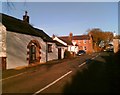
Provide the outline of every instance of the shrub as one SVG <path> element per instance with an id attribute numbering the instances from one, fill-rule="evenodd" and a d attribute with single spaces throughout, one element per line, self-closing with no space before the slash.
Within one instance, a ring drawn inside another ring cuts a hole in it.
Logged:
<path id="1" fill-rule="evenodd" d="M 68 58 L 72 57 L 71 53 L 69 51 L 65 50 L 64 54 L 64 58 Z"/>

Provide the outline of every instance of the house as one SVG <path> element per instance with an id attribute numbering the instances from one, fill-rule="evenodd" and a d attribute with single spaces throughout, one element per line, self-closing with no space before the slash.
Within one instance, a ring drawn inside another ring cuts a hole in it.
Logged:
<path id="1" fill-rule="evenodd" d="M 67 36 L 63 36 L 59 37 L 55 36 L 54 35 L 53 40 L 59 41 L 57 42 L 61 43 L 66 46 L 64 49 L 65 50 L 71 51 L 70 52 L 72 55 L 75 51 L 76 54 L 78 51 L 78 47 L 76 43 L 72 43 L 71 39 L 69 39 L 71 38 Z M 67 48 L 66 49 L 66 47 L 67 47 Z"/>
<path id="2" fill-rule="evenodd" d="M 35 28 L 29 24 L 29 17 L 27 14 L 27 12 L 26 11 L 24 17 L 23 15 L 23 20 L 20 20 L 10 16 L 4 14 L 0 14 L 1 17 L 2 15 L 2 23 L 0 23 L 0 57 L 1 63 L 3 70 L 6 69 L 10 69 L 22 66 L 28 66 L 32 64 L 41 64 L 46 62 L 52 60 L 58 59 L 58 51 L 60 47 L 58 49 L 56 44 L 57 43 L 42 30 Z"/>
<path id="3" fill-rule="evenodd" d="M 72 33 L 70 33 L 69 36 L 67 36 L 55 37 L 54 39 L 62 43 L 67 46 L 68 46 L 68 52 L 69 50 L 72 54 L 73 53 L 75 52 L 76 54 L 79 50 L 83 50 L 87 52 L 85 53 L 92 53 L 93 52 L 93 48 L 92 37 L 89 35 L 75 35 L 74 37 Z"/>
<path id="4" fill-rule="evenodd" d="M 93 52 L 93 48 L 92 37 L 89 35 L 77 35 L 72 37 L 72 42 L 77 44 L 78 45 L 78 49 L 81 50 L 87 51 L 85 52 L 88 53 L 92 53 Z"/>
<path id="5" fill-rule="evenodd" d="M 64 59 L 65 58 L 64 54 L 66 49 L 67 49 L 67 46 L 55 40 L 54 40 L 57 46 L 58 50 L 58 59 Z"/>

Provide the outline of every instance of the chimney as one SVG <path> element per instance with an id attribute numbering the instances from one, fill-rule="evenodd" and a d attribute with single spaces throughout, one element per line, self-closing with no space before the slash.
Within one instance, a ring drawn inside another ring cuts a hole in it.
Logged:
<path id="1" fill-rule="evenodd" d="M 29 16 L 26 14 L 29 12 L 25 11 L 25 15 L 23 15 L 23 21 L 29 23 Z"/>
<path id="2" fill-rule="evenodd" d="M 54 33 L 52 36 L 53 40 L 55 37 Z"/>
<path id="3" fill-rule="evenodd" d="M 71 31 L 69 35 L 69 40 L 72 41 L 73 33 Z"/>

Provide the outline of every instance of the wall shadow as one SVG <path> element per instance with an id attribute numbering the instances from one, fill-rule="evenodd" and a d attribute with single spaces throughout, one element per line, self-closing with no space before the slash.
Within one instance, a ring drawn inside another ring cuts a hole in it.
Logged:
<path id="1" fill-rule="evenodd" d="M 103 56 L 102 55 L 98 62 L 98 60 L 92 60 L 91 63 L 88 64 L 87 68 L 85 68 L 82 72 L 78 71 L 73 77 L 71 82 L 67 83 L 64 87 L 63 93 L 64 95 L 71 94 L 77 94 L 77 93 L 81 94 L 98 93 L 96 94 L 102 93 L 100 94 L 116 93 L 120 93 L 120 63 L 120 50 L 118 53 L 114 54 L 110 52 L 105 52 Z M 103 60 L 105 61 L 102 61 Z"/>

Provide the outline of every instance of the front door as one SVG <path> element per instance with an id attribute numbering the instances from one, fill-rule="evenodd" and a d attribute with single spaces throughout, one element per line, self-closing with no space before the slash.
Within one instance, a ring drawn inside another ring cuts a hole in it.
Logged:
<path id="1" fill-rule="evenodd" d="M 61 48 L 58 48 L 58 59 L 61 59 Z"/>
<path id="2" fill-rule="evenodd" d="M 27 47 L 28 48 L 28 52 L 27 55 L 28 53 L 28 58 L 27 58 L 29 62 L 29 64 L 33 63 L 37 63 L 40 62 L 41 57 L 40 56 L 41 52 L 40 51 L 41 48 L 38 41 L 36 40 L 31 40 Z"/>
<path id="3" fill-rule="evenodd" d="M 36 61 L 36 46 L 34 45 L 33 44 L 30 48 L 30 54 L 29 52 L 30 59 L 30 63 L 32 63 Z"/>

